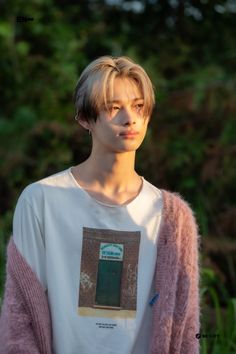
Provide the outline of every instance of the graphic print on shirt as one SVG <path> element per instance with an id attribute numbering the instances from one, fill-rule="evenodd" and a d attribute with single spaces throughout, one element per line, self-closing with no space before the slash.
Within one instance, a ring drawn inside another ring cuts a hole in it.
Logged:
<path id="1" fill-rule="evenodd" d="M 138 262 L 139 257 L 140 231 L 120 231 L 108 229 L 102 229 L 83 227 L 83 240 L 81 260 L 78 312 L 80 316 L 88 316 L 114 318 L 133 318 L 136 316 L 137 294 Z"/>

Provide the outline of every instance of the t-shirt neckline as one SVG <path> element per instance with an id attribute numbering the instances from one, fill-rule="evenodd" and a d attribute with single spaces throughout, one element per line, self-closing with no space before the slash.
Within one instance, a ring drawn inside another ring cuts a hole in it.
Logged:
<path id="1" fill-rule="evenodd" d="M 89 198 L 95 202 L 102 205 L 107 207 L 118 208 L 124 208 L 129 206 L 133 203 L 136 202 L 137 198 L 139 198 L 144 188 L 144 182 L 145 180 L 143 176 L 140 176 L 142 180 L 142 185 L 140 190 L 136 197 L 129 202 L 124 204 L 110 204 L 102 202 L 91 196 L 78 182 L 75 178 L 71 170 L 71 169 L 73 166 L 68 169 L 68 172 L 75 185 L 81 189 L 84 194 Z"/>

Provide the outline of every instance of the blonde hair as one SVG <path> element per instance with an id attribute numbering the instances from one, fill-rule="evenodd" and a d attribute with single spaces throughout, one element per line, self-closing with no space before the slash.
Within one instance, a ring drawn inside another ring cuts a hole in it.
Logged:
<path id="1" fill-rule="evenodd" d="M 141 89 L 144 101 L 143 116 L 146 117 L 150 117 L 152 113 L 155 102 L 154 89 L 151 81 L 144 69 L 139 65 L 135 63 L 129 58 L 124 56 L 118 57 L 106 56 L 102 56 L 90 63 L 83 71 L 76 85 L 74 93 L 74 99 L 76 110 L 76 119 L 86 120 L 88 122 L 92 120 L 96 122 L 98 116 L 102 106 L 107 108 L 107 103 L 108 89 L 113 90 L 113 85 L 115 77 L 125 78 L 129 78 L 135 81 Z"/>

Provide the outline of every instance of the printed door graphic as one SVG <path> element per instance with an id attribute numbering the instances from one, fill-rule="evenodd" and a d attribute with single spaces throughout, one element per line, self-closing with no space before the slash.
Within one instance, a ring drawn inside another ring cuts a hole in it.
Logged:
<path id="1" fill-rule="evenodd" d="M 123 318 L 133 318 L 136 316 L 137 294 L 138 265 L 140 236 L 140 231 L 120 231 L 108 229 L 100 229 L 83 227 L 83 239 L 81 260 L 79 292 L 78 310 L 78 314 L 82 316 L 114 318 L 116 317 Z"/>
<path id="2" fill-rule="evenodd" d="M 106 260 L 99 260 L 98 269 L 97 284 L 95 304 L 98 305 L 120 307 L 120 300 L 121 282 L 121 278 L 123 262 L 118 261 Z"/>

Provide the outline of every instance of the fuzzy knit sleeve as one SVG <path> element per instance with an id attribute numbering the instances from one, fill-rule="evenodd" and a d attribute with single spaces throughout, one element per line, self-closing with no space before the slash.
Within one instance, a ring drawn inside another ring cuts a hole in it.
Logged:
<path id="1" fill-rule="evenodd" d="M 163 213 L 157 250 L 157 260 L 155 276 L 155 292 L 159 294 L 159 298 L 152 307 L 153 315 L 153 321 L 150 354 L 199 354 L 199 340 L 195 337 L 199 330 L 200 323 L 199 284 L 199 242 L 198 227 L 192 210 L 188 204 L 179 194 L 163 190 Z"/>
<path id="2" fill-rule="evenodd" d="M 197 223 L 193 211 L 186 201 L 178 197 L 178 234 L 177 236 L 179 249 L 179 264 L 177 286 L 176 299 L 174 317 L 174 323 L 182 322 L 180 327 L 177 325 L 173 327 L 172 338 L 172 343 L 176 343 L 174 337 L 181 337 L 181 343 L 179 349 L 179 354 L 185 354 L 189 353 L 194 354 L 199 354 L 200 349 L 199 342 L 195 335 L 200 332 L 200 298 L 199 294 L 200 270 L 199 260 L 200 242 L 200 237 Z M 172 350 L 170 346 L 170 354 Z"/>
<path id="3" fill-rule="evenodd" d="M 5 286 L 5 290 L 0 320 L 0 354 L 48 354 L 52 353 L 51 348 L 51 327 L 49 310 L 46 296 L 43 288 L 31 269 L 18 251 L 11 237 L 8 247 L 7 268 L 7 277 Z"/>

